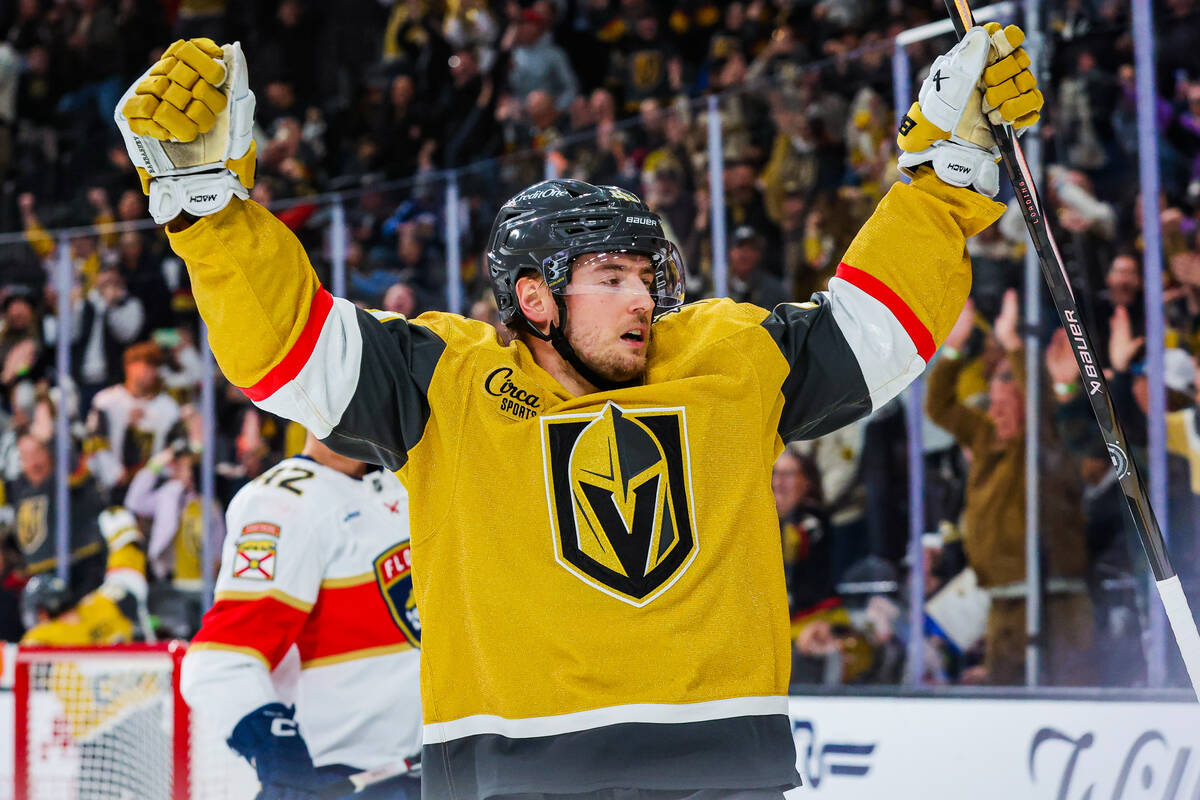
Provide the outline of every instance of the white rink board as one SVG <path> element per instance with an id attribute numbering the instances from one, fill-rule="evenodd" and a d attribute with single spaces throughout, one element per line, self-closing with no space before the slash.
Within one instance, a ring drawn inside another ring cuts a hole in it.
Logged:
<path id="1" fill-rule="evenodd" d="M 1197 800 L 1200 796 L 1200 705 L 1183 703 L 961 698 L 948 698 L 792 697 L 790 705 L 798 752 L 798 765 L 807 787 L 788 796 L 830 800 L 907 800 L 953 798 L 985 800 L 1085 800 L 1123 800 Z"/>
<path id="2" fill-rule="evenodd" d="M 820 800 L 918 800 L 967 797 L 981 800 L 1082 800 L 1090 788 L 1092 800 L 1197 800 L 1200 796 L 1200 705 L 1179 703 L 961 698 L 956 699 L 809 696 L 790 699 L 798 753 L 798 766 L 807 786 L 793 797 Z M 11 800 L 13 791 L 13 694 L 0 690 L 0 800 Z"/>

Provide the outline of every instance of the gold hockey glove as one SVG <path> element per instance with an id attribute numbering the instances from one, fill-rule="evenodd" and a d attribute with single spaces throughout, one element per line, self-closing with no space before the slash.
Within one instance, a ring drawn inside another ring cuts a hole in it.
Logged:
<path id="1" fill-rule="evenodd" d="M 166 223 L 182 212 L 202 217 L 224 208 L 234 195 L 245 200 L 254 183 L 256 153 L 252 135 L 255 97 L 248 87 L 246 63 L 239 44 L 219 46 L 209 39 L 200 38 L 173 42 L 161 59 L 127 89 L 113 115 L 124 139 L 128 153 L 142 179 L 143 190 L 150 196 L 150 211 L 156 222 Z"/>
<path id="2" fill-rule="evenodd" d="M 954 186 L 972 187 L 989 197 L 998 192 L 998 150 L 987 123 L 1011 124 L 1018 132 L 1037 121 L 1043 100 L 1029 67 L 1030 59 L 1021 46 L 1025 34 L 1015 24 L 1002 29 L 997 23 L 973 27 L 953 49 L 935 60 L 915 102 L 901 121 L 897 142 L 902 152 L 898 164 L 909 175 L 921 164 L 930 164 L 941 179 Z"/>

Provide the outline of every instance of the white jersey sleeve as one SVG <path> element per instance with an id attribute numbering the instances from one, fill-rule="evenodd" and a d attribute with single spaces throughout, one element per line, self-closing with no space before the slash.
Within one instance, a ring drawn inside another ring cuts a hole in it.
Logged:
<path id="1" fill-rule="evenodd" d="M 241 491 L 230 505 L 224 555 L 215 601 L 184 660 L 183 689 L 187 701 L 218 717 L 215 728 L 227 736 L 242 716 L 267 703 L 296 701 L 296 719 L 316 765 L 342 764 L 370 770 L 416 754 L 421 744 L 419 617 L 412 591 L 412 558 L 408 532 L 409 500 L 402 484 L 389 472 L 372 472 L 358 480 L 301 457 L 288 459 Z"/>
<path id="2" fill-rule="evenodd" d="M 189 704 L 215 716 L 214 721 L 227 736 L 240 718 L 257 707 L 281 699 L 270 677 L 301 632 L 316 601 L 330 555 L 329 524 L 339 505 L 335 486 L 317 476 L 326 469 L 305 458 L 289 458 L 237 492 L 226 514 L 226 533 L 213 604 L 184 659 L 181 690 Z"/>

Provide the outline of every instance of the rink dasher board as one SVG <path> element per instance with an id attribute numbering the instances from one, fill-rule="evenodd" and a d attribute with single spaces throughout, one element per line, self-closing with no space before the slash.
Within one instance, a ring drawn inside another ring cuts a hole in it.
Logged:
<path id="1" fill-rule="evenodd" d="M 791 697 L 789 702 L 797 753 L 797 765 L 807 787 L 788 796 L 826 800 L 918 800 L 969 797 L 973 800 L 1081 800 L 1090 789 L 1092 800 L 1197 800 L 1200 796 L 1200 705 L 1183 700 L 1146 700 L 1045 697 L 1015 693 L 1008 697 L 864 696 L 831 695 Z M 0 689 L 0 800 L 11 800 L 13 789 L 13 694 Z"/>
<path id="2" fill-rule="evenodd" d="M 840 800 L 963 798 L 982 800 L 1080 800 L 1089 794 L 1092 800 L 1200 800 L 1200 707 L 1180 692 L 1178 700 L 1098 699 L 1080 691 L 1080 699 L 1043 697 L 1017 691 L 1008 696 L 921 697 L 836 695 L 791 697 L 790 711 L 798 756 L 798 768 L 808 787 L 788 796 Z"/>

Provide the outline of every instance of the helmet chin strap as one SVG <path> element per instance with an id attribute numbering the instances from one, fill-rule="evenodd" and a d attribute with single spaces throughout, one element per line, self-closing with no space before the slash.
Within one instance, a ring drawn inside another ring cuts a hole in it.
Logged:
<path id="1" fill-rule="evenodd" d="M 537 337 L 550 343 L 559 355 L 573 367 L 580 376 L 598 389 L 604 391 L 630 387 L 638 384 L 638 378 L 623 381 L 615 381 L 601 376 L 583 362 L 565 336 L 565 328 L 567 312 L 565 301 L 561 296 L 556 294 L 555 298 L 562 326 L 556 325 L 551 321 L 548 334 L 544 333 L 526 319 L 527 325 Z"/>

